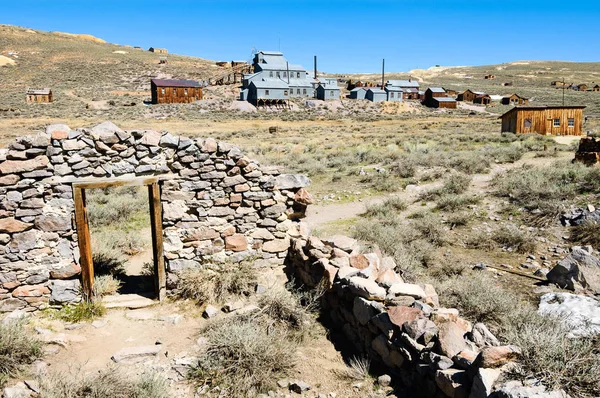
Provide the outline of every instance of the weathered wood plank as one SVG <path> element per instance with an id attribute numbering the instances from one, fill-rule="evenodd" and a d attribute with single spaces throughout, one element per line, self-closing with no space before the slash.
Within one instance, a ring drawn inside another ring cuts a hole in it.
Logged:
<path id="1" fill-rule="evenodd" d="M 85 300 L 90 300 L 93 298 L 92 291 L 93 293 L 94 273 L 91 248 L 91 241 L 87 214 L 85 194 L 84 189 L 77 187 L 73 187 L 73 193 L 75 205 L 75 210 L 76 226 L 80 256 L 80 261 L 83 291 L 83 296 Z"/>
<path id="2" fill-rule="evenodd" d="M 102 188 L 113 187 L 136 186 L 140 186 L 149 185 L 155 183 L 159 181 L 159 176 L 150 176 L 148 177 L 138 177 L 126 179 L 113 179 L 91 180 L 83 180 L 73 183 L 73 187 L 83 189 Z"/>
<path id="3" fill-rule="evenodd" d="M 162 214 L 160 195 L 160 188 L 158 183 L 154 181 L 148 188 L 150 212 L 152 237 L 155 283 L 155 289 L 157 298 L 162 302 L 166 297 L 166 273 L 164 260 L 163 245 Z"/>

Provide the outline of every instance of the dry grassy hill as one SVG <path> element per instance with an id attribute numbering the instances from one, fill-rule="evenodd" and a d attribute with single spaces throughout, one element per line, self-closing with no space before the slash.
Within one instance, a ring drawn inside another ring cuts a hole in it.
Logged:
<path id="1" fill-rule="evenodd" d="M 0 54 L 16 62 L 12 65 L 0 66 L 0 84 L 2 91 L 0 98 L 0 116 L 10 116 L 18 115 L 33 116 L 74 115 L 88 116 L 96 110 L 110 107 L 109 101 L 114 101 L 116 107 L 134 103 L 139 106 L 144 100 L 150 98 L 150 78 L 157 77 L 201 80 L 214 73 L 219 68 L 211 61 L 197 58 L 168 54 L 168 64 L 159 65 L 160 55 L 141 49 L 107 43 L 87 35 L 70 35 L 62 33 L 52 33 L 5 25 L 0 25 Z M 50 106 L 27 106 L 24 101 L 24 92 L 29 87 L 49 87 L 53 89 L 56 102 Z M 130 116 L 135 116 L 135 110 L 130 110 Z"/>
<path id="2" fill-rule="evenodd" d="M 551 81 L 564 79 L 566 83 L 578 84 L 583 83 L 587 84 L 590 88 L 600 83 L 600 63 L 582 63 L 551 61 L 522 61 L 494 65 L 450 67 L 433 67 L 426 70 L 414 70 L 404 73 L 386 73 L 386 79 L 407 79 L 411 77 L 418 79 L 423 87 L 438 86 L 459 91 L 470 89 L 476 91 L 483 91 L 491 95 L 503 95 L 515 93 L 531 99 L 533 103 L 562 105 L 562 90 L 550 85 Z M 600 92 L 577 92 L 570 90 L 565 90 L 565 104 L 572 105 L 587 105 L 586 114 L 600 116 Z M 351 79 L 380 81 L 381 77 L 378 73 L 369 75 L 351 75 Z M 491 112 L 502 113 L 511 107 L 498 105 L 490 108 Z M 488 80 L 483 77 L 487 75 L 495 75 L 494 79 Z M 502 83 L 513 83 L 511 87 L 504 87 Z"/>

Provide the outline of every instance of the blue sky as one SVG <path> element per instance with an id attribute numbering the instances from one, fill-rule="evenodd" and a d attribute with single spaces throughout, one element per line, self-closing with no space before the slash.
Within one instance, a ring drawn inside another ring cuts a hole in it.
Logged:
<path id="1" fill-rule="evenodd" d="M 113 43 L 135 45 L 146 48 L 152 46 L 168 48 L 170 52 L 216 60 L 249 59 L 253 48 L 268 50 L 281 49 L 290 61 L 312 69 L 312 55 L 319 56 L 319 70 L 338 73 L 375 72 L 380 71 L 381 59 L 386 58 L 386 71 L 405 71 L 437 65 L 481 65 L 523 60 L 600 61 L 600 31 L 597 27 L 600 19 L 600 1 L 483 0 L 474 1 L 458 0 L 373 0 L 369 1 L 261 0 L 248 1 L 226 0 L 215 1 L 187 0 L 95 0 L 3 0 L 0 23 L 16 25 L 42 30 L 92 34 Z"/>

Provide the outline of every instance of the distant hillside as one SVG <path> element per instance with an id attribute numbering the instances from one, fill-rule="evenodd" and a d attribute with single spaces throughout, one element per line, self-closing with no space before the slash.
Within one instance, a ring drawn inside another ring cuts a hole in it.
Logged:
<path id="1" fill-rule="evenodd" d="M 423 87 L 438 86 L 459 91 L 470 89 L 476 91 L 483 91 L 491 95 L 502 95 L 515 93 L 530 98 L 533 103 L 562 105 L 562 90 L 550 85 L 551 81 L 564 79 L 566 83 L 578 84 L 583 83 L 587 84 L 590 88 L 600 83 L 600 63 L 579 63 L 555 61 L 520 61 L 496 65 L 449 67 L 435 67 L 425 70 L 415 70 L 404 73 L 386 73 L 386 79 L 407 79 L 411 77 L 420 81 Z M 600 116 L 600 92 L 575 92 L 571 90 L 565 90 L 565 104 L 572 105 L 587 105 L 586 113 Z M 374 74 L 350 75 L 351 79 L 381 81 L 381 75 Z M 494 112 L 502 112 L 510 108 L 506 106 L 494 106 L 489 109 Z M 485 75 L 495 75 L 494 79 L 485 79 Z M 512 86 L 503 86 L 502 83 L 512 83 Z"/>
<path id="2" fill-rule="evenodd" d="M 4 57 L 0 67 L 0 110 L 13 109 L 31 116 L 42 115 L 55 116 L 67 111 L 71 115 L 75 109 L 85 114 L 88 110 L 104 107 L 110 101 L 121 103 L 134 102 L 139 103 L 150 98 L 150 78 L 157 77 L 201 80 L 220 71 L 214 62 L 198 58 L 168 54 L 168 64 L 159 64 L 160 55 L 152 53 L 146 50 L 106 43 L 102 40 L 88 35 L 75 35 L 45 32 L 0 24 L 0 55 L 14 61 L 9 63 Z M 56 102 L 48 107 L 28 107 L 24 101 L 24 92 L 29 87 L 48 87 L 52 88 Z"/>

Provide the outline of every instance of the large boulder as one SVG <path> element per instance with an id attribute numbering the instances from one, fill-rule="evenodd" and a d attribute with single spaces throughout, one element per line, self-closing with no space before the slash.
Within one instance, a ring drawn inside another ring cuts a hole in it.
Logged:
<path id="1" fill-rule="evenodd" d="M 579 291 L 587 289 L 600 293 L 600 260 L 592 255 L 592 249 L 575 246 L 570 254 L 559 262 L 546 276 L 549 282 L 556 284 L 562 288 L 574 291 Z"/>
<path id="2" fill-rule="evenodd" d="M 59 304 L 73 302 L 79 299 L 80 284 L 79 280 L 53 280 L 51 286 L 51 297 L 50 299 L 51 303 L 57 303 Z"/>
<path id="3" fill-rule="evenodd" d="M 539 313 L 546 315 L 557 316 L 564 320 L 568 324 L 570 336 L 588 336 L 600 334 L 600 301 L 588 296 L 565 293 L 547 293 L 540 298 Z"/>
<path id="4" fill-rule="evenodd" d="M 310 180 L 307 176 L 298 174 L 282 174 L 277 176 L 275 180 L 275 185 L 277 189 L 282 190 L 287 190 L 308 187 L 310 184 Z"/>
<path id="5" fill-rule="evenodd" d="M 525 386 L 519 381 L 510 381 L 498 387 L 494 393 L 489 397 L 500 398 L 569 398 L 568 394 L 561 390 L 547 391 L 546 387 L 542 384 Z"/>

